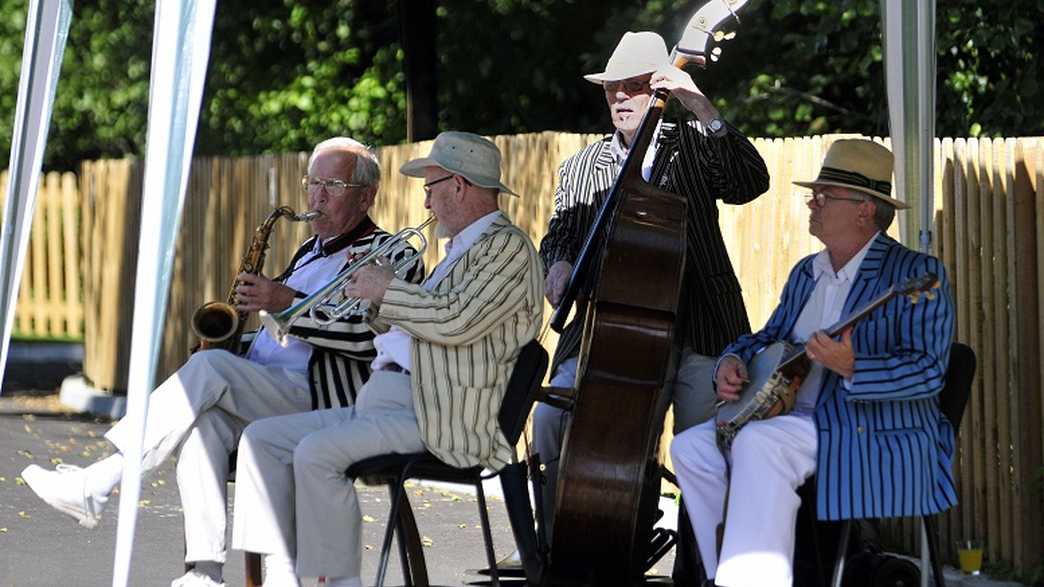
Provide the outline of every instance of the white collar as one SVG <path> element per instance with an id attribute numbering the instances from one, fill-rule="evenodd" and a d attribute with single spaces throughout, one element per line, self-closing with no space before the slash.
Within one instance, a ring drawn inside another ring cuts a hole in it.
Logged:
<path id="1" fill-rule="evenodd" d="M 467 251 L 471 246 L 501 214 L 501 210 L 496 210 L 474 221 L 455 235 L 446 243 L 445 248 L 448 257 L 453 250 Z"/>
<path id="2" fill-rule="evenodd" d="M 821 275 L 826 272 L 838 281 L 852 281 L 857 275 L 859 268 L 869 249 L 880 233 L 880 230 L 874 234 L 860 250 L 840 270 L 835 273 L 832 266 L 827 248 L 817 254 L 813 261 L 813 272 L 814 280 L 818 281 Z"/>

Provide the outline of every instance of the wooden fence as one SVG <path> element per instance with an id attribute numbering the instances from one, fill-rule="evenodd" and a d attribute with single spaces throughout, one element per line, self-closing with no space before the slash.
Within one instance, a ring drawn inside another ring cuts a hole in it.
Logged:
<path id="1" fill-rule="evenodd" d="M 83 335 L 83 319 L 82 280 L 80 258 L 80 193 L 76 185 L 76 176 L 71 173 L 48 173 L 41 178 L 30 233 L 30 240 L 17 299 L 16 313 L 12 330 L 12 338 L 79 340 Z M 0 177 L 0 206 L 4 205 L 8 176 L 6 170 Z"/>
<path id="2" fill-rule="evenodd" d="M 957 538 L 984 538 L 989 560 L 1029 570 L 1040 566 L 1042 558 L 1044 467 L 1041 407 L 1044 364 L 1039 358 L 1044 300 L 1039 285 L 1044 279 L 1044 148 L 1038 138 L 987 140 L 945 139 L 936 143 L 936 184 L 932 194 L 938 211 L 933 223 L 935 251 L 946 263 L 958 309 L 958 340 L 971 344 L 979 358 L 979 368 L 958 443 L 957 475 L 961 505 L 943 517 L 940 531 L 944 553 L 952 561 Z M 275 205 L 307 206 L 298 180 L 305 171 L 305 153 L 230 159 L 202 158 L 194 160 L 179 235 L 158 376 L 166 377 L 184 360 L 193 341 L 188 325 L 190 315 L 201 302 L 223 298 L 257 225 Z M 141 166 L 136 160 L 85 162 L 79 180 L 84 286 L 85 375 L 97 387 L 120 391 L 125 388 L 140 206 Z M 765 323 L 793 263 L 822 247 L 807 231 L 807 207 L 790 181 L 814 177 L 834 136 L 754 141 L 771 171 L 771 191 L 748 206 L 719 206 L 719 219 L 754 327 Z M 598 136 L 546 133 L 495 138 L 507 164 L 504 180 L 523 197 L 502 197 L 503 208 L 538 243 L 547 225 L 559 162 Z M 383 181 L 373 216 L 378 224 L 390 230 L 416 225 L 426 218 L 420 181 L 403 177 L 397 170 L 405 160 L 427 153 L 430 142 L 378 149 Z M 308 229 L 284 222 L 273 233 L 267 267 L 269 274 L 280 271 Z M 916 245 L 917 208 L 900 214 L 891 232 L 908 244 Z M 915 550 L 912 521 L 890 524 L 890 539 Z M 430 267 L 441 253 L 435 245 L 425 255 Z M 543 342 L 550 350 L 556 342 L 552 332 Z M 58 240 L 45 231 L 47 243 Z"/>

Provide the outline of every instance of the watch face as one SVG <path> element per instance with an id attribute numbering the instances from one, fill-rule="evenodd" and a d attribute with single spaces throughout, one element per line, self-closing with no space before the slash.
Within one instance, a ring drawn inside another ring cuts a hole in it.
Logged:
<path id="1" fill-rule="evenodd" d="M 720 119 L 716 119 L 711 120 L 708 124 L 708 129 L 715 133 L 719 131 L 723 128 L 723 123 Z"/>

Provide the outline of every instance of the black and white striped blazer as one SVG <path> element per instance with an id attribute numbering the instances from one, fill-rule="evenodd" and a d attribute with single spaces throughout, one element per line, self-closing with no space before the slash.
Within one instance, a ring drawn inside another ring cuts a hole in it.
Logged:
<path id="1" fill-rule="evenodd" d="M 702 355 L 717 356 L 730 342 L 751 330 L 739 286 L 718 225 L 717 199 L 729 204 L 742 204 L 752 201 L 769 188 L 769 177 L 765 163 L 751 142 L 730 124 L 722 137 L 706 136 L 694 120 L 678 124 L 664 123 L 661 128 L 650 181 L 662 188 L 688 198 L 687 250 L 685 273 L 678 319 L 678 342 Z M 621 167 L 611 151 L 611 136 L 586 147 L 560 165 L 553 212 L 547 233 L 541 242 L 540 253 L 546 269 L 559 261 L 574 262 L 599 208 L 611 189 Z M 553 361 L 552 370 L 563 360 L 578 353 L 583 321 L 574 319 L 562 334 Z M 576 316 L 584 316 L 583 308 L 578 308 Z"/>
<path id="2" fill-rule="evenodd" d="M 290 331 L 290 335 L 312 346 L 312 351 L 308 364 L 309 382 L 313 409 L 326 409 L 353 405 L 358 392 L 370 376 L 370 364 L 377 355 L 373 342 L 374 334 L 365 321 L 364 316 L 353 316 L 342 319 L 322 328 L 306 314 L 295 322 Z M 353 231 L 340 236 L 324 245 L 324 254 L 332 254 L 347 248 L 347 260 L 342 270 L 393 235 L 375 226 L 368 217 Z M 316 237 L 312 236 L 300 246 L 283 274 L 275 279 L 282 281 L 289 277 L 295 264 L 314 249 Z M 415 263 L 409 267 L 403 279 L 411 283 L 420 283 L 424 277 L 424 267 L 419 255 Z M 399 260 L 413 248 L 405 245 L 395 249 L 393 260 Z M 294 305 L 303 300 L 310 292 L 295 291 Z M 244 336 L 244 343 L 250 342 Z"/>

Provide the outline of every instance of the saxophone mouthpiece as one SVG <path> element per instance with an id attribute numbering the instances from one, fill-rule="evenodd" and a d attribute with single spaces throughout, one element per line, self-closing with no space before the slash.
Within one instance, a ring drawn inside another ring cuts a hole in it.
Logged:
<path id="1" fill-rule="evenodd" d="M 311 210 L 294 215 L 294 220 L 299 221 L 311 221 L 317 218 L 323 214 L 318 210 Z"/>

